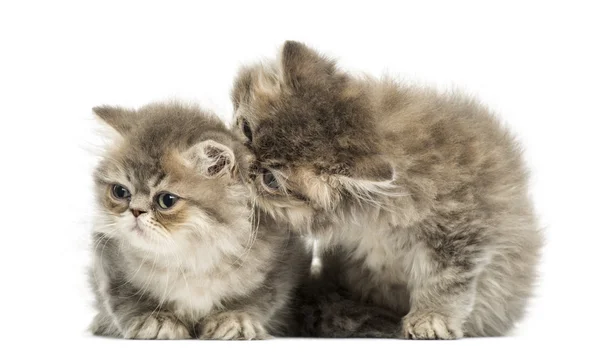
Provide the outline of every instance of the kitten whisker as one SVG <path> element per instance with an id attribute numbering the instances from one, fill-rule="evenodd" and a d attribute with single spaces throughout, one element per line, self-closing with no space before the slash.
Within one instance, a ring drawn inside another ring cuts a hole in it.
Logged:
<path id="1" fill-rule="evenodd" d="M 242 253 L 236 260 L 232 265 L 233 266 L 238 265 L 237 268 L 241 267 L 245 261 L 247 256 L 254 245 L 256 241 L 260 224 L 260 209 L 256 205 L 256 197 L 254 197 L 251 203 L 250 213 L 249 217 L 250 223 L 250 235 L 248 239 L 247 245 Z"/>

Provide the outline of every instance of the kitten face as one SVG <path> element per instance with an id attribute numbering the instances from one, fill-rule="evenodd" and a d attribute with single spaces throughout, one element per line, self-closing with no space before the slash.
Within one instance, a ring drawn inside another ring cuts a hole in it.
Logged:
<path id="1" fill-rule="evenodd" d="M 241 240 L 230 238 L 249 227 L 247 201 L 250 193 L 238 177 L 238 168 L 244 163 L 236 163 L 233 148 L 244 151 L 228 134 L 220 122 L 179 107 L 161 107 L 144 108 L 136 113 L 115 109 L 108 111 L 97 111 L 98 115 L 120 132 L 121 138 L 116 145 L 105 157 L 97 169 L 95 175 L 98 202 L 100 206 L 97 230 L 110 237 L 120 237 L 122 241 L 140 250 L 161 253 L 173 253 L 192 247 L 233 247 Z M 123 128 L 126 118 L 137 125 Z M 229 232 L 232 227 L 242 231 Z M 118 124 L 109 119 L 121 119 Z M 126 116 L 134 113 L 136 117 Z"/>
<path id="2" fill-rule="evenodd" d="M 238 76 L 232 93 L 238 134 L 255 154 L 256 160 L 250 169 L 249 176 L 261 207 L 277 217 L 285 219 L 302 231 L 308 231 L 318 223 L 324 223 L 324 213 L 343 207 L 348 195 L 360 197 L 360 193 L 376 189 L 390 183 L 394 176 L 393 166 L 380 156 L 380 138 L 371 119 L 372 114 L 368 98 L 361 90 L 353 85 L 349 77 L 336 69 L 334 62 L 323 57 L 300 43 L 286 42 L 282 50 L 280 60 L 267 66 L 256 66 L 243 69 Z"/>

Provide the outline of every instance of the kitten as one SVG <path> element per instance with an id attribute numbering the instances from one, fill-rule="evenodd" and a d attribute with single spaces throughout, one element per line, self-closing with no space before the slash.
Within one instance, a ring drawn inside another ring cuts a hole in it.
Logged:
<path id="1" fill-rule="evenodd" d="M 427 89 L 404 86 L 391 80 L 352 76 L 339 70 L 334 63 L 299 42 L 285 42 L 278 61 L 243 68 L 236 80 L 232 94 L 238 130 L 255 156 L 247 176 L 254 188 L 259 206 L 278 219 L 288 222 L 295 231 L 313 236 L 337 250 L 322 260 L 325 269 L 330 261 L 341 262 L 339 281 L 360 300 L 384 306 L 404 316 L 401 336 L 418 339 L 451 339 L 463 336 L 493 336 L 506 334 L 523 315 L 534 284 L 542 240 L 528 195 L 527 176 L 519 146 L 511 135 L 486 108 L 469 98 L 454 94 L 443 95 Z"/>
<path id="2" fill-rule="evenodd" d="M 97 314 L 91 326 L 93 334 L 138 339 L 183 339 L 193 337 L 205 339 L 260 339 L 285 333 L 294 319 L 290 298 L 299 280 L 298 269 L 308 271 L 309 261 L 304 257 L 300 240 L 277 228 L 270 219 L 254 212 L 250 202 L 250 191 L 239 177 L 246 167 L 247 149 L 236 140 L 217 117 L 195 108 L 172 103 L 148 105 L 136 111 L 106 106 L 94 108 L 95 114 L 120 134 L 94 173 L 99 213 L 94 232 L 94 260 L 90 278 L 96 297 Z"/>

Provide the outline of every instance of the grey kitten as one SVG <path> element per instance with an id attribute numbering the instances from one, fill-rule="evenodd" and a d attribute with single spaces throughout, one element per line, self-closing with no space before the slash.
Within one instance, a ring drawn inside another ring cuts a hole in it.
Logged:
<path id="1" fill-rule="evenodd" d="M 205 339 L 260 339 L 289 332 L 295 319 L 290 298 L 299 280 L 298 271 L 309 266 L 298 239 L 277 228 L 269 217 L 257 215 L 250 204 L 250 191 L 240 178 L 248 152 L 230 133 L 218 118 L 199 109 L 178 104 L 152 104 L 135 111 L 107 106 L 94 108 L 95 114 L 118 132 L 118 136 L 95 172 L 96 192 L 99 211 L 94 230 L 94 260 L 90 278 L 96 297 L 97 314 L 91 326 L 93 334 L 138 339 L 183 339 L 193 337 Z"/>
<path id="2" fill-rule="evenodd" d="M 336 248 L 332 258 L 323 260 L 325 269 L 330 261 L 340 262 L 339 282 L 361 300 L 388 308 L 404 316 L 401 333 L 403 337 L 419 339 L 451 339 L 465 336 L 493 336 L 506 334 L 523 315 L 534 284 L 542 239 L 528 194 L 527 177 L 519 146 L 513 137 L 486 108 L 470 98 L 402 85 L 386 78 L 353 77 L 337 68 L 335 63 L 298 42 L 285 42 L 278 61 L 242 68 L 236 81 L 232 94 L 238 130 L 256 156 L 248 175 L 256 194 L 259 206 L 278 219 L 288 222 L 297 232 L 311 235 Z"/>

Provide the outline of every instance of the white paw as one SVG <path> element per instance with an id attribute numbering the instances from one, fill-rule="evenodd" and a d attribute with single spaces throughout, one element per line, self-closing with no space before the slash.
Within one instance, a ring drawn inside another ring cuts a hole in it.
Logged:
<path id="1" fill-rule="evenodd" d="M 264 328 L 262 324 L 258 322 L 249 315 L 242 312 L 225 312 L 210 317 L 204 320 L 200 339 L 227 340 L 253 340 L 266 339 L 270 337 Z"/>
<path id="2" fill-rule="evenodd" d="M 188 329 L 177 319 L 173 315 L 167 314 L 154 314 L 150 315 L 142 316 L 132 321 L 128 331 L 127 329 L 123 337 L 130 339 L 171 339 L 175 340 L 180 339 L 187 339 L 191 338 Z"/>
<path id="3" fill-rule="evenodd" d="M 444 339 L 444 340 L 461 338 L 463 335 L 460 325 L 454 324 L 451 319 L 446 316 L 437 313 L 427 312 L 416 312 L 414 313 L 409 313 L 403 320 L 403 337 L 410 339 Z"/>

